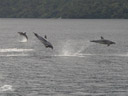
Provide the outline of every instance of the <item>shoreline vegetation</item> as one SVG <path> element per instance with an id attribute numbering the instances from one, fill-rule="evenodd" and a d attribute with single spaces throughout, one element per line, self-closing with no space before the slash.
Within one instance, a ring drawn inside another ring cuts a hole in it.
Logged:
<path id="1" fill-rule="evenodd" d="M 0 18 L 45 18 L 65 19 L 128 19 L 128 0 L 0 0 Z"/>

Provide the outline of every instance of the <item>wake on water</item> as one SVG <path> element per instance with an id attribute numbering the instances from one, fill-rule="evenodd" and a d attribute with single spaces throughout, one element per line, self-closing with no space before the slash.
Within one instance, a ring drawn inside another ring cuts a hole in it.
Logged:
<path id="1" fill-rule="evenodd" d="M 46 54 L 48 53 L 42 55 L 45 56 L 43 55 L 58 56 L 70 56 L 81 57 L 86 55 L 82 53 L 85 49 L 89 47 L 91 44 L 89 41 L 84 41 L 82 40 L 78 41 L 72 40 L 68 40 L 65 42 L 61 42 L 61 44 L 59 44 L 59 47 L 57 51 L 59 52 L 56 52 L 52 53 L 50 52 L 52 54 Z M 26 54 L 29 52 L 36 51 L 33 49 L 28 49 L 14 48 L 7 48 L 5 49 L 0 49 L 0 53 L 7 53 L 5 54 L 0 54 L 0 56 L 12 57 L 13 56 L 29 56 L 29 54 Z M 90 54 L 85 54 L 88 55 L 92 55 Z M 28 52 L 26 53 L 24 52 Z M 10 54 L 11 53 L 13 54 Z"/>
<path id="2" fill-rule="evenodd" d="M 34 49 L 25 49 L 13 48 L 9 48 L 5 49 L 0 49 L 0 52 L 23 52 L 34 51 Z"/>
<path id="3" fill-rule="evenodd" d="M 0 49 L 0 55 L 1 57 L 14 57 L 14 56 L 29 56 L 29 54 L 27 54 L 28 52 L 33 52 L 34 51 L 34 49 L 19 49 L 19 48 L 7 48 L 7 49 Z M 27 52 L 27 53 L 26 52 Z"/>
<path id="4" fill-rule="evenodd" d="M 55 51 L 54 53 L 50 52 L 52 54 L 47 54 L 47 50 L 45 55 L 44 53 L 43 56 L 47 55 L 50 56 L 55 56 L 70 57 L 79 57 L 94 56 L 117 56 L 124 57 L 128 57 L 128 52 L 119 54 L 113 54 L 115 53 L 111 54 L 97 54 L 89 53 L 85 52 L 87 51 L 87 47 L 88 48 L 93 44 L 88 41 L 78 40 L 80 41 L 76 40 L 78 41 L 74 40 L 68 40 L 65 42 L 61 42 L 57 45 L 59 45 L 57 50 L 52 50 Z M 34 49 L 30 49 L 16 48 L 7 48 L 5 49 L 0 49 L 0 56 L 3 57 L 7 57 L 22 56 L 29 56 L 29 54 L 27 53 L 35 51 Z"/>

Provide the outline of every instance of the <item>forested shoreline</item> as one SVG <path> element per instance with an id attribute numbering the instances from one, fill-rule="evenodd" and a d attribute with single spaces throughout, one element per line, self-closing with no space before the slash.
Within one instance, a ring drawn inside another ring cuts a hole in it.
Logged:
<path id="1" fill-rule="evenodd" d="M 127 19 L 128 17 L 128 0 L 0 0 L 0 18 L 70 18 L 77 19 L 75 18 L 88 19 L 114 19 L 112 18 L 119 19 Z"/>

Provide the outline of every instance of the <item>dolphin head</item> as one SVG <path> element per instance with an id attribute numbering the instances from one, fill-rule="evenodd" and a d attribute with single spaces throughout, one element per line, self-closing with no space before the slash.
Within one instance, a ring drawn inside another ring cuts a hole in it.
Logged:
<path id="1" fill-rule="evenodd" d="M 51 46 L 51 49 L 53 49 L 53 46 Z"/>
<path id="2" fill-rule="evenodd" d="M 37 34 L 33 32 L 35 36 L 39 36 Z"/>
<path id="3" fill-rule="evenodd" d="M 46 48 L 50 48 L 53 49 L 53 46 L 51 45 L 46 45 Z"/>
<path id="4" fill-rule="evenodd" d="M 117 44 L 115 42 L 111 42 L 111 44 Z"/>
<path id="5" fill-rule="evenodd" d="M 90 42 L 95 42 L 95 40 L 91 40 Z"/>

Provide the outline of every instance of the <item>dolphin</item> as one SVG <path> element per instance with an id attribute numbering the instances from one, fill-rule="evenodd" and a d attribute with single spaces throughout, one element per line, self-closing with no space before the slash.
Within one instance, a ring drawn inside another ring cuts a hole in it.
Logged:
<path id="1" fill-rule="evenodd" d="M 38 35 L 38 34 L 33 32 L 36 37 L 44 44 L 46 48 L 49 48 L 53 49 L 53 48 L 52 44 L 42 37 Z"/>
<path id="2" fill-rule="evenodd" d="M 27 37 L 26 32 L 18 32 L 20 35 L 25 37 L 26 39 L 27 41 L 28 39 L 28 35 Z"/>
<path id="3" fill-rule="evenodd" d="M 92 42 L 102 44 L 107 44 L 105 45 L 110 46 L 112 44 L 117 44 L 114 42 L 109 40 L 103 39 L 105 38 L 101 36 L 101 39 L 99 40 L 93 40 L 89 42 Z"/>

